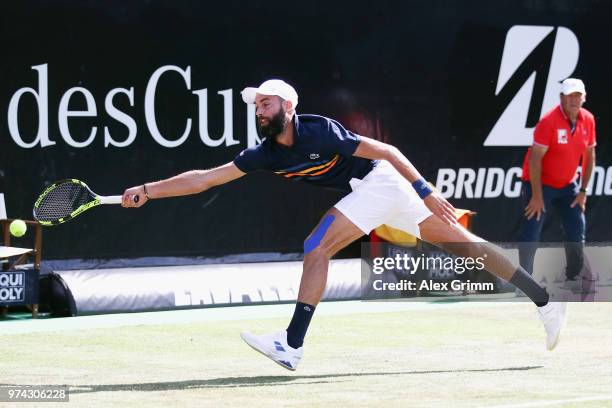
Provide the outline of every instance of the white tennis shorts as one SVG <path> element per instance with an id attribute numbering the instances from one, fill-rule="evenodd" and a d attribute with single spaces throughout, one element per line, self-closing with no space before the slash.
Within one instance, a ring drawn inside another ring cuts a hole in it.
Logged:
<path id="1" fill-rule="evenodd" d="M 383 224 L 393 227 L 420 238 L 420 231 L 417 225 L 433 214 L 423 202 L 409 182 L 387 161 L 381 160 L 362 180 L 354 178 L 349 182 L 353 191 L 340 200 L 334 207 L 337 209 L 366 234 Z"/>

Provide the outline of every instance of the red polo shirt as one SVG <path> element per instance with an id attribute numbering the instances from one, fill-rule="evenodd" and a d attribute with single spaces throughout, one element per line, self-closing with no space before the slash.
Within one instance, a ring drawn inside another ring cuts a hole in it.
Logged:
<path id="1" fill-rule="evenodd" d="M 594 117 L 587 109 L 581 108 L 578 115 L 574 132 L 571 132 L 571 126 L 560 105 L 558 105 L 540 119 L 534 131 L 534 145 L 549 147 L 542 159 L 542 169 L 541 176 L 542 184 L 555 188 L 561 188 L 572 182 L 577 176 L 576 171 L 581 158 L 587 147 L 596 146 L 596 134 Z M 529 158 L 532 151 L 529 147 L 524 159 L 522 180 L 529 181 Z"/>

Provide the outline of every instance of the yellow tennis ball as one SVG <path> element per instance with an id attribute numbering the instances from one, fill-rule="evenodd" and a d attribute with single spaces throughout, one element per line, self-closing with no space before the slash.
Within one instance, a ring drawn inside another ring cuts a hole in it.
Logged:
<path id="1" fill-rule="evenodd" d="M 12 221 L 9 227 L 10 231 L 11 234 L 16 237 L 20 237 L 24 235 L 26 233 L 27 229 L 26 223 L 22 220 L 19 219 Z"/>

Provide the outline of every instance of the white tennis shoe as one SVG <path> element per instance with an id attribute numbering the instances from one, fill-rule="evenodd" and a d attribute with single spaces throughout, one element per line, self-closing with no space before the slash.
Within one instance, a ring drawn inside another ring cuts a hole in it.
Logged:
<path id="1" fill-rule="evenodd" d="M 286 369 L 295 371 L 303 353 L 303 346 L 296 349 L 290 347 L 287 343 L 287 332 L 283 330 L 278 332 L 267 335 L 256 335 L 246 332 L 240 334 L 241 338 L 251 347 L 269 358 Z"/>
<path id="2" fill-rule="evenodd" d="M 539 317 L 544 326 L 547 335 L 546 346 L 548 350 L 553 350 L 557 345 L 559 341 L 561 332 L 565 326 L 566 320 L 567 302 L 550 302 L 546 305 L 538 308 Z"/>

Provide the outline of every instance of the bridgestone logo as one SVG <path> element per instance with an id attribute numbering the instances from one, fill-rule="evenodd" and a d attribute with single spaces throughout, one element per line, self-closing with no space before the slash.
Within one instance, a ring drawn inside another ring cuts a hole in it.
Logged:
<path id="1" fill-rule="evenodd" d="M 503 197 L 510 198 L 516 198 L 520 196 L 522 184 L 521 178 L 522 169 L 518 167 L 513 167 L 508 170 L 496 167 L 489 168 L 460 168 L 456 169 L 446 168 L 439 168 L 435 186 L 443 197 L 458 199 L 464 198 L 469 199 L 483 199 Z M 612 166 L 607 167 L 595 166 L 589 185 L 589 195 L 602 196 L 612 196 Z M 581 172 L 580 167 L 576 171 Z"/>
<path id="2" fill-rule="evenodd" d="M 575 34 L 566 27 L 540 26 L 528 26 L 518 25 L 510 28 L 507 33 L 505 41 L 495 93 L 498 97 L 509 83 L 517 84 L 516 72 L 523 66 L 528 58 L 543 42 L 549 35 L 555 35 L 554 47 L 551 54 L 551 58 L 548 65 L 528 67 L 532 72 L 511 100 L 484 141 L 484 146 L 527 146 L 532 144 L 532 136 L 533 128 L 527 127 L 527 120 L 530 108 L 532 104 L 540 110 L 540 117 L 559 103 L 560 82 L 573 74 L 578 63 L 579 57 L 579 43 Z M 545 94 L 542 101 L 534 101 L 534 90 L 536 82 L 541 80 L 546 82 Z"/>

